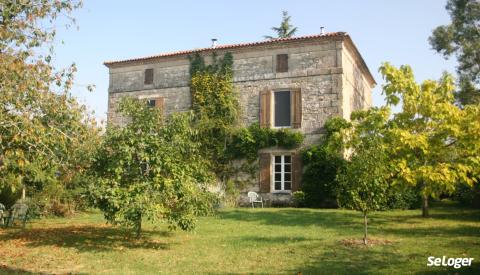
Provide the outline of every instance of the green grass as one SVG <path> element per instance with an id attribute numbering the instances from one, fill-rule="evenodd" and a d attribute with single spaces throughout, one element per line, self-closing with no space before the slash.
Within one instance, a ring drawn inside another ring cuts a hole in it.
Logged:
<path id="1" fill-rule="evenodd" d="M 421 219 L 419 210 L 382 212 L 374 213 L 370 220 L 370 232 L 373 239 L 390 242 L 369 246 L 343 244 L 345 239 L 362 239 L 362 216 L 356 212 L 341 210 L 322 210 L 283 208 L 279 209 L 230 209 L 221 211 L 216 217 L 200 218 L 196 232 L 168 232 L 165 225 L 147 226 L 143 236 L 140 240 L 133 239 L 127 230 L 106 225 L 101 215 L 97 212 L 81 214 L 69 219 L 42 219 L 28 224 L 26 229 L 0 229 L 0 273 L 83 273 L 138 274 L 164 273 L 175 274 L 207 273 L 212 274 L 242 274 L 249 273 L 294 274 L 300 271 L 304 274 L 359 274 L 363 273 L 406 274 L 435 274 L 439 273 L 480 274 L 480 211 L 456 207 L 452 205 L 440 205 L 431 209 L 431 218 Z M 428 256 L 451 257 L 474 257 L 473 267 L 458 269 L 426 266 Z"/>

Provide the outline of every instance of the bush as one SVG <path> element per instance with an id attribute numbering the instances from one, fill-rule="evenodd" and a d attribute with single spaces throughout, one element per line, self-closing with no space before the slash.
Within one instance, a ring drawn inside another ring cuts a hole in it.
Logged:
<path id="1" fill-rule="evenodd" d="M 422 199 L 419 191 L 414 188 L 404 188 L 390 187 L 387 192 L 387 201 L 386 206 L 384 210 L 395 209 L 419 209 L 422 203 Z"/>
<path id="2" fill-rule="evenodd" d="M 472 187 L 466 184 L 461 183 L 457 187 L 453 195 L 453 199 L 459 202 L 464 205 L 473 207 L 478 208 L 480 208 L 480 183 L 477 183 Z"/>
<path id="3" fill-rule="evenodd" d="M 307 149 L 302 152 L 302 158 L 305 169 L 302 178 L 302 186 L 301 190 L 305 193 L 305 206 L 310 207 L 334 208 L 338 207 L 336 200 L 336 185 L 337 187 L 336 177 L 339 170 L 344 164 L 344 160 L 339 157 L 331 155 L 327 151 L 326 146 L 322 145 L 316 145 Z"/>
<path id="4" fill-rule="evenodd" d="M 0 203 L 1 203 L 8 209 L 19 199 L 21 198 L 21 190 L 17 189 L 16 190 L 12 190 L 9 188 L 3 188 L 0 192 Z"/>
<path id="5" fill-rule="evenodd" d="M 296 207 L 304 207 L 305 205 L 305 193 L 302 191 L 295 191 L 297 192 L 293 192 L 292 196 L 294 205 Z"/>

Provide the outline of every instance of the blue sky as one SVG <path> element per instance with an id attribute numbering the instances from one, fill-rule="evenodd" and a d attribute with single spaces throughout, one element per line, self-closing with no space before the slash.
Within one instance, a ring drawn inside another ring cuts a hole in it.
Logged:
<path id="1" fill-rule="evenodd" d="M 100 1 L 84 0 L 84 7 L 74 13 L 79 29 L 71 28 L 67 30 L 59 27 L 57 39 L 65 43 L 57 43 L 55 61 L 60 68 L 76 62 L 78 70 L 73 93 L 94 112 L 99 120 L 106 119 L 108 91 L 108 71 L 103 62 L 109 60 L 115 60 L 210 46 L 210 38 L 218 38 L 220 44 L 257 41 L 262 40 L 264 35 L 272 34 L 270 27 L 279 25 L 282 10 L 287 10 L 292 17 L 292 23 L 298 27 L 297 36 L 320 33 L 320 26 L 325 26 L 327 32 L 344 31 L 349 33 L 373 74 L 378 84 L 373 93 L 374 105 L 383 105 L 381 86 L 383 82 L 378 72 L 378 68 L 382 62 L 388 61 L 395 65 L 408 64 L 412 66 L 418 81 L 426 79 L 438 79 L 443 71 L 454 72 L 455 66 L 454 60 L 447 61 L 430 49 L 427 39 L 436 26 L 449 23 L 450 19 L 444 7 L 446 2 L 437 0 L 369 1 L 342 0 L 332 1 L 284 1 L 280 0 L 194 1 L 179 0 L 173 1 L 122 1 L 104 0 Z M 88 84 L 96 84 L 95 92 L 88 92 L 84 86 Z"/>

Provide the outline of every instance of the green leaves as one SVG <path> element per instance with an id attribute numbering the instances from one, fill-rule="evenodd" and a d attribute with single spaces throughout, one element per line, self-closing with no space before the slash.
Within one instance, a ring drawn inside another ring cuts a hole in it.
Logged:
<path id="1" fill-rule="evenodd" d="M 283 11 L 282 14 L 282 22 L 281 22 L 279 27 L 274 27 L 270 28 L 277 34 L 277 37 L 267 36 L 263 36 L 267 39 L 271 39 L 269 40 L 280 38 L 286 38 L 294 36 L 298 28 L 290 24 L 291 16 L 289 16 L 287 11 Z"/>
<path id="2" fill-rule="evenodd" d="M 480 3 L 475 0 L 449 0 L 446 7 L 451 17 L 452 21 L 449 25 L 440 26 L 433 30 L 432 35 L 429 39 L 430 44 L 434 50 L 442 54 L 446 59 L 455 54 L 458 62 L 457 71 L 459 78 L 459 90 L 455 94 L 460 104 L 466 105 L 469 104 L 480 104 L 480 91 L 478 87 L 480 80 L 479 58 L 480 54 L 480 32 L 478 27 L 480 19 Z"/>
<path id="3" fill-rule="evenodd" d="M 356 210 L 366 213 L 384 208 L 387 202 L 387 198 L 386 194 L 389 186 L 388 182 L 389 176 L 388 165 L 387 148 L 385 145 L 385 136 L 389 114 L 389 108 L 372 108 L 365 111 L 357 111 L 351 114 L 351 128 L 347 128 L 342 131 L 342 137 L 345 149 L 348 155 L 348 159 L 338 174 L 336 179 L 338 183 L 337 196 L 339 203 L 342 207 L 350 208 Z"/>
<path id="4" fill-rule="evenodd" d="M 161 113 L 155 109 L 147 106 L 146 102 L 130 98 L 124 98 L 119 105 L 123 115 L 130 117 L 130 122 L 124 127 L 108 127 L 104 141 L 96 157 L 93 174 L 97 181 L 89 187 L 89 196 L 92 202 L 103 211 L 106 219 L 113 224 L 121 224 L 133 227 L 139 235 L 142 221 L 148 220 L 153 222 L 159 220 L 167 222 L 171 229 L 180 228 L 184 230 L 194 230 L 196 216 L 208 213 L 212 208 L 215 196 L 206 190 L 214 180 L 214 176 L 209 172 L 208 161 L 201 155 L 198 131 L 193 130 L 195 121 L 192 113 L 175 114 L 163 123 Z"/>
<path id="5" fill-rule="evenodd" d="M 407 66 L 402 66 L 398 69 L 385 62 L 380 69 L 386 81 L 383 91 L 387 99 L 387 105 L 394 105 L 400 101 L 402 110 L 392 116 L 384 133 L 386 147 L 388 152 L 392 182 L 418 188 L 424 197 L 425 201 L 431 196 L 436 197 L 443 193 L 452 193 L 459 184 L 475 184 L 480 175 L 478 166 L 480 153 L 480 105 L 468 105 L 462 109 L 455 104 L 453 78 L 446 73 L 437 81 L 427 80 L 420 84 L 416 84 L 411 68 Z"/>
<path id="6" fill-rule="evenodd" d="M 232 137 L 227 147 L 227 154 L 232 159 L 240 159 L 244 158 L 251 161 L 258 159 L 258 151 L 264 148 L 276 146 L 283 148 L 290 149 L 297 148 L 303 143 L 304 137 L 302 133 L 288 129 L 284 129 L 276 130 L 268 128 L 261 128 L 258 123 L 254 123 L 249 126 L 250 127 L 237 129 L 232 135 Z"/>
<path id="7" fill-rule="evenodd" d="M 49 49 L 46 57 L 37 55 L 36 51 L 46 46 L 55 35 L 54 21 L 59 13 L 68 14 L 82 4 L 76 1 L 37 1 L 3 1 L 0 5 L 1 16 L 0 35 L 0 187 L 18 187 L 18 179 L 30 195 L 34 190 L 42 191 L 50 185 L 57 185 L 63 188 L 73 184 L 73 178 L 89 168 L 94 150 L 99 141 L 99 130 L 92 116 L 70 93 L 76 69 L 74 65 L 57 72 L 50 62 L 50 57 L 53 53 L 53 48 Z"/>

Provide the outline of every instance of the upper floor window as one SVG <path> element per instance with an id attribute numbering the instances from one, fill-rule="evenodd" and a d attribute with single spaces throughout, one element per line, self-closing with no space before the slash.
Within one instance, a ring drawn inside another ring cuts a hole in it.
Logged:
<path id="1" fill-rule="evenodd" d="M 276 72 L 279 73 L 284 72 L 288 72 L 288 54 L 278 54 L 276 57 Z"/>
<path id="2" fill-rule="evenodd" d="M 300 88 L 281 88 L 283 89 L 273 90 L 265 89 L 260 92 L 259 99 L 259 121 L 260 127 L 268 127 L 266 128 L 274 127 L 283 128 L 281 127 L 301 128 L 302 116 L 302 94 Z"/>
<path id="3" fill-rule="evenodd" d="M 274 127 L 291 127 L 291 98 L 290 91 L 275 91 L 274 94 Z"/>
<path id="4" fill-rule="evenodd" d="M 153 84 L 153 77 L 154 79 L 153 69 L 146 69 L 144 73 L 144 84 Z"/>

